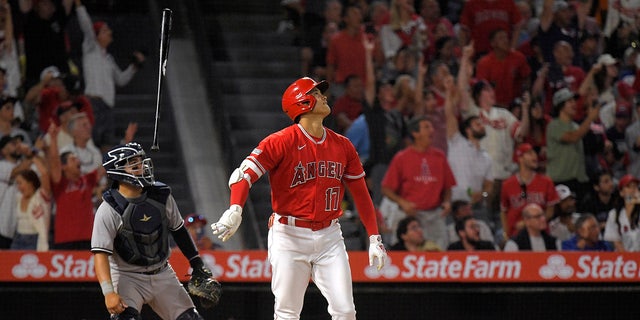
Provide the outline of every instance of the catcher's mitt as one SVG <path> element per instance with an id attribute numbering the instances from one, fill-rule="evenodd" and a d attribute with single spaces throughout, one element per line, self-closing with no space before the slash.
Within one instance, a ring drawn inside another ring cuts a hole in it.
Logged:
<path id="1" fill-rule="evenodd" d="M 217 280 L 213 278 L 212 274 L 205 266 L 193 270 L 192 274 L 187 286 L 189 293 L 199 298 L 201 305 L 205 308 L 210 308 L 218 304 L 222 291 L 222 286 Z"/>

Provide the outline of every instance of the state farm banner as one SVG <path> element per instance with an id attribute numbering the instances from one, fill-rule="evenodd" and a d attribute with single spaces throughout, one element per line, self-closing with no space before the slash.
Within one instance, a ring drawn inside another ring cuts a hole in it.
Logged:
<path id="1" fill-rule="evenodd" d="M 351 251 L 349 255 L 354 282 L 493 282 L 497 283 L 538 282 L 638 282 L 640 278 L 640 253 L 558 252 L 542 253 L 464 252 L 420 253 L 416 254 L 404 252 L 389 252 L 389 260 L 384 268 L 380 271 L 368 266 L 368 253 Z M 95 277 L 93 256 L 90 252 L 72 251 L 54 251 L 39 253 L 28 251 L 0 251 L 0 282 L 87 282 L 96 281 Z M 201 255 L 216 277 L 223 282 L 270 282 L 271 271 L 266 251 L 204 251 Z M 170 262 L 181 281 L 187 281 L 190 271 L 188 261 L 178 252 L 173 252 Z"/>

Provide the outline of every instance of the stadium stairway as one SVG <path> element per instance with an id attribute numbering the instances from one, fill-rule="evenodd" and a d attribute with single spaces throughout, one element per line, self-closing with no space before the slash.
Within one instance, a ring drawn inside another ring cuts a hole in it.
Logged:
<path id="1" fill-rule="evenodd" d="M 288 34 L 280 34 L 276 32 L 279 22 L 283 17 L 284 13 L 277 0 L 244 0 L 241 5 L 236 1 L 220 0 L 218 1 L 200 1 L 200 4 L 212 50 L 213 60 L 214 80 L 220 89 L 220 102 L 227 114 L 230 142 L 229 171 L 238 166 L 244 157 L 268 134 L 290 125 L 291 121 L 281 111 L 281 94 L 286 88 L 299 74 L 298 51 L 292 44 L 292 37 Z M 266 248 L 267 226 L 268 219 L 272 211 L 268 179 L 264 178 L 252 186 L 250 202 L 258 232 L 256 243 L 258 248 Z"/>
<path id="2" fill-rule="evenodd" d="M 258 143 L 262 139 L 269 134 L 290 125 L 292 121 L 281 111 L 281 95 L 290 83 L 300 76 L 299 48 L 294 45 L 294 34 L 289 30 L 284 32 L 278 31 L 281 21 L 287 17 L 279 0 L 246 0 L 240 4 L 235 0 L 199 1 L 211 47 L 213 79 L 219 89 L 220 101 L 226 113 L 231 153 L 228 158 L 230 171 L 237 167 Z M 252 208 L 255 227 L 244 231 L 258 233 L 257 248 L 266 248 L 267 228 L 268 220 L 272 210 L 268 179 L 264 178 L 252 186 L 248 208 Z M 363 235 L 366 240 L 361 224 L 352 218 L 346 217 L 341 220 L 347 249 L 362 249 Z"/>
<path id="3" fill-rule="evenodd" d="M 94 21 L 105 20 L 113 30 L 114 41 L 108 50 L 122 68 L 127 67 L 133 50 L 141 50 L 147 54 L 144 66 L 128 85 L 117 89 L 115 113 L 117 137 L 123 137 L 129 121 L 138 123 L 138 129 L 135 140 L 142 145 L 153 160 L 156 179 L 171 186 L 174 196 L 183 215 L 194 212 L 194 202 L 189 191 L 189 184 L 185 170 L 184 162 L 176 134 L 171 102 L 168 94 L 163 94 L 162 101 L 159 141 L 160 150 L 156 152 L 149 151 L 152 144 L 155 116 L 159 41 L 157 35 L 159 30 L 149 14 L 149 9 L 145 1 L 132 3 L 119 2 L 110 7 L 88 1 L 86 5 Z M 82 36 L 76 21 L 72 18 L 69 29 L 70 38 L 76 49 L 80 48 Z M 76 51 L 74 60 L 81 66 L 80 53 Z"/>

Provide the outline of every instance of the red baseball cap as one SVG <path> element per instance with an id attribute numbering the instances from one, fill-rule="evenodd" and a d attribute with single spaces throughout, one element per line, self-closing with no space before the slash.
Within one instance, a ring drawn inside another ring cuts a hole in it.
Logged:
<path id="1" fill-rule="evenodd" d="M 527 143 L 523 143 L 519 145 L 514 151 L 512 160 L 517 163 L 519 158 L 519 157 L 532 150 L 534 150 L 533 146 L 531 144 Z"/>
<path id="2" fill-rule="evenodd" d="M 100 31 L 106 24 L 104 21 L 97 21 L 93 23 L 93 30 L 96 36 L 98 35 Z"/>
<path id="3" fill-rule="evenodd" d="M 616 84 L 616 89 L 619 95 L 619 97 L 628 101 L 634 100 L 633 99 L 636 93 L 633 87 L 623 81 L 618 81 L 617 86 Z"/>
<path id="4" fill-rule="evenodd" d="M 640 184 L 640 179 L 639 179 L 634 176 L 630 174 L 625 174 L 620 180 L 618 184 L 619 189 L 621 189 L 628 185 L 629 183 L 634 182 L 637 184 Z"/>
<path id="5" fill-rule="evenodd" d="M 633 115 L 631 111 L 632 107 L 630 103 L 626 101 L 622 100 L 617 100 L 619 101 L 616 101 L 615 115 L 616 117 L 629 118 Z"/>

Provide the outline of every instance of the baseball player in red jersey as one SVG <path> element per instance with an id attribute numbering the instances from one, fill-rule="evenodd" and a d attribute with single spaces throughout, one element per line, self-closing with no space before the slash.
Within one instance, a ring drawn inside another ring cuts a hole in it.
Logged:
<path id="1" fill-rule="evenodd" d="M 274 319 L 299 319 L 306 289 L 311 278 L 328 301 L 328 310 L 333 319 L 355 319 L 355 306 L 353 300 L 351 274 L 348 258 L 338 219 L 342 213 L 340 205 L 347 186 L 352 194 L 361 219 L 369 235 L 369 264 L 382 268 L 386 259 L 386 252 L 378 232 L 375 211 L 364 180 L 365 173 L 354 148 L 348 139 L 323 126 L 323 119 L 331 113 L 324 93 L 329 85 L 324 81 L 318 82 L 306 77 L 297 80 L 288 87 L 282 97 L 282 110 L 296 123 L 265 138 L 230 176 L 229 185 L 231 189 L 230 208 L 224 212 L 219 221 L 211 225 L 212 232 L 225 242 L 237 231 L 242 219 L 241 214 L 252 183 L 268 172 L 271 185 L 273 214 L 270 218 L 268 240 L 268 255 L 272 270 L 272 291 L 275 297 Z"/>

